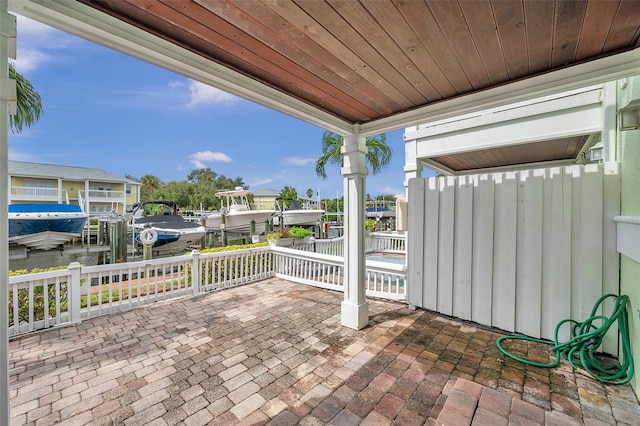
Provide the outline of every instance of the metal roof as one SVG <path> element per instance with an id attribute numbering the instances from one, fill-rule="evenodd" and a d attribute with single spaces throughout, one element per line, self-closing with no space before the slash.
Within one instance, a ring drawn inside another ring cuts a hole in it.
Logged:
<path id="1" fill-rule="evenodd" d="M 87 180 L 95 182 L 102 182 L 125 183 L 131 185 L 140 185 L 140 183 L 105 171 L 100 169 L 92 168 L 70 166 L 47 164 L 27 162 L 8 161 L 8 174 L 11 176 L 17 176 L 39 178 L 49 178 L 56 179 L 60 178 L 64 180 L 83 181 Z"/>

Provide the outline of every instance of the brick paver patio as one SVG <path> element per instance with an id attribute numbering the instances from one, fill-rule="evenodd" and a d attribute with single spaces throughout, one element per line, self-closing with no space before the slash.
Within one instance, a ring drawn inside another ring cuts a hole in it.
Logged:
<path id="1" fill-rule="evenodd" d="M 339 326 L 342 294 L 271 278 L 261 282 L 197 297 L 162 302 L 122 313 L 86 320 L 77 326 L 54 329 L 10 341 L 10 389 L 12 424 L 125 425 L 228 425 L 232 424 L 315 425 L 423 425 L 587 424 L 640 424 L 640 408 L 630 386 L 604 386 L 565 365 L 555 369 L 534 368 L 505 358 L 494 346 L 498 333 L 422 311 L 412 311 L 402 304 L 370 299 L 370 325 L 359 332 Z M 520 349 L 539 359 L 548 357 L 544 347 L 523 345 Z"/>

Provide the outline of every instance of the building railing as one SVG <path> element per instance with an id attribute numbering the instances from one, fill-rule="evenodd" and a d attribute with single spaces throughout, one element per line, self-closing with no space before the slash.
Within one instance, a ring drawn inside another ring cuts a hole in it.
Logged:
<path id="1" fill-rule="evenodd" d="M 101 190 L 89 190 L 87 191 L 79 191 L 79 196 L 89 200 L 90 201 L 99 201 L 116 200 L 120 200 L 124 199 L 125 195 L 125 191 Z M 85 192 L 87 193 L 85 197 Z"/>
<path id="2" fill-rule="evenodd" d="M 262 247 L 225 252 L 202 254 L 196 251 L 187 255 L 123 263 L 83 267 L 75 261 L 67 269 L 9 277 L 8 299 L 9 327 L 9 337 L 55 326 L 80 323 L 84 319 L 126 310 L 162 300 L 187 296 L 239 286 L 272 277 L 278 277 L 305 284 L 343 292 L 344 278 L 344 261 L 342 257 L 318 252 L 277 247 Z M 406 301 L 406 265 L 366 260 L 366 296 Z M 334 249 L 335 245 L 326 244 L 326 248 Z"/>
<path id="3" fill-rule="evenodd" d="M 57 201 L 59 198 L 59 192 L 58 188 L 35 187 L 13 186 L 12 185 L 10 198 L 18 200 L 29 200 L 36 201 L 40 200 L 45 201 Z"/>

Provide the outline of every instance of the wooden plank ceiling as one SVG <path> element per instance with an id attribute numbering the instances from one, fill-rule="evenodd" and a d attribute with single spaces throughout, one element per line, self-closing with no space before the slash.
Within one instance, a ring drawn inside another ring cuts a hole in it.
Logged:
<path id="1" fill-rule="evenodd" d="M 77 0 L 94 8 L 163 38 L 351 123 L 366 123 L 433 103 L 638 47 L 640 32 L 640 1 L 636 0 L 446 0 L 393 0 L 346 0 Z"/>
<path id="2" fill-rule="evenodd" d="M 456 172 L 507 166 L 520 165 L 550 161 L 565 160 L 572 160 L 577 158 L 588 139 L 588 135 L 573 137 L 491 149 L 478 150 L 470 152 L 432 157 L 430 160 Z"/>

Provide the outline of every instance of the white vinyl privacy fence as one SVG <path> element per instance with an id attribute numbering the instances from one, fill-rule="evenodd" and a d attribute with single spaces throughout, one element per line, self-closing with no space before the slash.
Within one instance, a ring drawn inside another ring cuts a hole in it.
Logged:
<path id="1" fill-rule="evenodd" d="M 409 219 L 407 260 L 408 300 L 410 304 L 482 324 L 535 337 L 552 339 L 555 326 L 561 320 L 571 318 L 581 321 L 587 318 L 599 297 L 607 293 L 619 293 L 618 258 L 615 246 L 615 226 L 612 218 L 619 212 L 619 177 L 616 163 L 606 163 L 465 176 L 412 179 L 409 183 Z M 603 345 L 606 352 L 617 354 L 617 331 L 612 329 Z M 569 338 L 567 328 L 561 337 Z"/>

